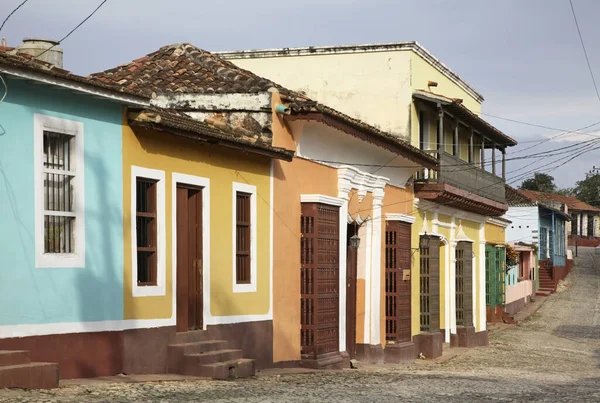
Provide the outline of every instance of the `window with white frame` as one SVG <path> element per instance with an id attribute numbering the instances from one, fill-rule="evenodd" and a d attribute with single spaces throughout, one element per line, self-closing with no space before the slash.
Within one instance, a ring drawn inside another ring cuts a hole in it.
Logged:
<path id="1" fill-rule="evenodd" d="M 35 215 L 36 267 L 85 267 L 85 247 L 83 165 L 83 123 L 37 114 L 34 117 L 34 177 L 36 213 Z"/>
<path id="2" fill-rule="evenodd" d="M 132 296 L 137 297 L 166 295 L 166 260 L 165 187 L 165 171 L 131 166 L 131 210 L 132 278 Z"/>
<path id="3" fill-rule="evenodd" d="M 257 283 L 257 217 L 256 194 L 256 186 L 234 182 L 233 185 L 233 212 L 232 216 L 233 226 L 232 230 L 233 246 L 233 292 L 255 292 Z"/>

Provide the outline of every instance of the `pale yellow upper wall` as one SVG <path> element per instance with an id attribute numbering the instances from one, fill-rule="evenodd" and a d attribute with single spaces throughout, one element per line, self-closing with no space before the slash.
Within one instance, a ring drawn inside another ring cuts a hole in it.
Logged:
<path id="1" fill-rule="evenodd" d="M 259 75 L 270 79 L 287 88 L 298 91 L 304 91 L 309 97 L 358 119 L 362 120 L 385 131 L 407 138 L 409 128 L 408 121 L 411 98 L 410 73 L 411 51 L 402 51 L 355 53 L 321 54 L 297 56 L 231 59 L 232 62 Z"/>
<path id="2" fill-rule="evenodd" d="M 173 244 L 173 233 L 176 229 L 172 217 L 173 208 L 172 191 L 173 187 L 172 174 L 176 173 L 208 178 L 210 183 L 210 284 L 204 284 L 204 290 L 210 289 L 210 311 L 213 316 L 250 315 L 264 315 L 270 311 L 270 208 L 266 201 L 270 200 L 270 162 L 268 158 L 217 146 L 207 146 L 189 139 L 174 137 L 164 133 L 138 129 L 134 132 L 128 125 L 123 125 L 124 245 L 124 319 L 166 319 L 173 315 L 172 308 L 173 254 L 177 248 Z M 166 294 L 162 296 L 133 297 L 132 292 L 131 201 L 132 166 L 165 171 L 166 269 Z M 233 182 L 246 183 L 256 186 L 257 230 L 257 292 L 233 293 Z"/>

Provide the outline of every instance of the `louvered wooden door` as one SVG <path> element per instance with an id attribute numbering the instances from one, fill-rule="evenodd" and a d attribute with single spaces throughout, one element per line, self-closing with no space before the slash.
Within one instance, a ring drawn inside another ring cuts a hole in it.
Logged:
<path id="1" fill-rule="evenodd" d="M 440 285 L 439 281 L 440 273 L 440 239 L 436 237 L 432 237 L 429 241 L 429 246 L 420 248 L 420 325 L 421 331 L 430 332 L 438 332 L 440 329 Z"/>
<path id="2" fill-rule="evenodd" d="M 339 351 L 339 207 L 313 203 L 303 203 L 301 219 L 301 272 L 300 276 L 301 288 L 301 354 L 303 359 L 314 359 L 323 354 Z"/>
<path id="3" fill-rule="evenodd" d="M 458 242 L 456 249 L 456 271 L 455 282 L 456 288 L 455 292 L 456 310 L 456 322 L 457 326 L 473 326 L 473 301 L 472 288 L 473 284 L 472 275 L 472 262 L 473 256 L 472 247 L 472 243 L 468 242 Z"/>
<path id="4" fill-rule="evenodd" d="M 202 236 L 202 190 L 177 186 L 177 229 L 177 309 L 177 320 L 176 327 L 178 331 L 194 330 L 203 328 L 203 271 L 202 248 L 203 243 Z"/>
<path id="5" fill-rule="evenodd" d="M 386 225 L 385 240 L 386 249 L 385 254 L 385 299 L 386 321 L 386 340 L 394 342 L 403 342 L 411 340 L 411 278 L 403 279 L 404 270 L 411 270 L 411 224 L 397 221 L 387 221 Z"/>

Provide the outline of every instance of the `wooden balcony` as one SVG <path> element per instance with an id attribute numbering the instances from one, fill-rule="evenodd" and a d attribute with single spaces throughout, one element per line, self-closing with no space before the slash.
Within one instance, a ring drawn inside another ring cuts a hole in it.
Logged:
<path id="1" fill-rule="evenodd" d="M 445 152 L 436 151 L 428 151 L 437 157 L 439 162 L 439 171 L 424 169 L 415 176 L 415 196 L 420 199 L 428 200 L 464 210 L 488 216 L 502 216 L 508 209 L 505 197 L 505 183 L 503 179 L 457 157 Z"/>

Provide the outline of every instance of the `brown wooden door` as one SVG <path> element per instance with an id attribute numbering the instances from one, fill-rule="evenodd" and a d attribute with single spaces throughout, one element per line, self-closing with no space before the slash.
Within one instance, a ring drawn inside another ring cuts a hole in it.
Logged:
<path id="1" fill-rule="evenodd" d="M 410 272 L 411 266 L 411 224 L 397 221 L 387 221 L 385 240 L 386 244 L 385 265 L 385 298 L 386 320 L 386 340 L 394 342 L 405 342 L 411 340 L 411 278 L 404 279 L 404 269 Z"/>
<path id="2" fill-rule="evenodd" d="M 177 331 L 183 331 L 203 329 L 203 274 L 202 247 L 203 243 L 202 236 L 202 189 L 182 187 L 177 186 L 177 193 L 177 299 Z"/>
<path id="3" fill-rule="evenodd" d="M 339 351 L 339 208 L 323 204 L 309 203 L 302 203 L 301 228 L 302 233 L 301 244 L 301 271 L 300 275 L 301 289 L 301 355 L 303 359 L 316 359 L 320 355 Z"/>
<path id="4" fill-rule="evenodd" d="M 346 297 L 346 350 L 351 359 L 356 357 L 356 320 L 357 298 L 357 249 L 353 249 L 348 244 L 347 253 Z M 354 234 L 354 227 L 348 226 L 348 234 Z"/>
<path id="5" fill-rule="evenodd" d="M 440 331 L 440 266 L 439 262 L 440 256 L 440 239 L 436 237 L 431 237 L 429 241 L 428 247 L 420 248 L 420 325 L 421 331 L 434 333 Z"/>
<path id="6" fill-rule="evenodd" d="M 456 313 L 456 322 L 457 326 L 473 326 L 473 309 L 472 305 L 473 301 L 472 290 L 472 261 L 473 255 L 471 242 L 457 242 L 456 252 L 455 289 Z"/>

